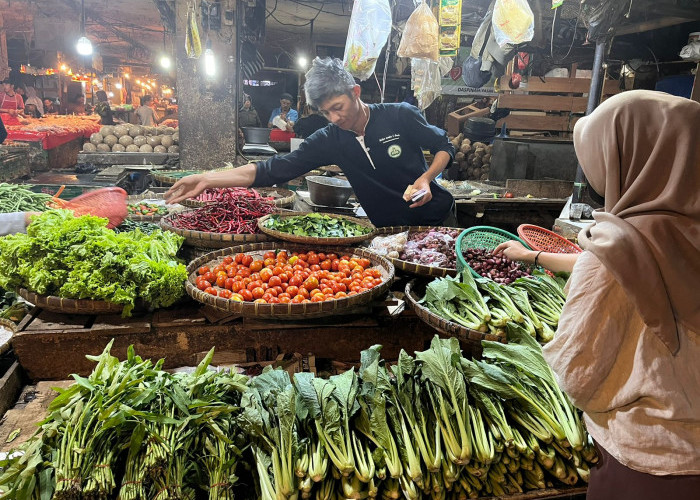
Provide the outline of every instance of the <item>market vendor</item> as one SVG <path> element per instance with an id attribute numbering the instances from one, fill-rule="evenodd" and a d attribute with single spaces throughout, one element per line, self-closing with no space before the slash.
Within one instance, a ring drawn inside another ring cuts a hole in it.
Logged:
<path id="1" fill-rule="evenodd" d="M 288 93 L 283 93 L 280 97 L 280 107 L 273 109 L 268 124 L 268 128 L 271 128 L 275 126 L 274 121 L 275 117 L 279 117 L 283 122 L 284 120 L 286 126 L 284 130 L 288 132 L 293 132 L 293 127 L 298 119 L 298 112 L 291 108 L 293 101 L 293 97 Z"/>
<path id="2" fill-rule="evenodd" d="M 25 105 L 21 96 L 15 92 L 13 84 L 7 79 L 1 82 L 3 88 L 0 92 L 0 113 L 6 124 L 18 124 L 17 116 L 23 113 Z"/>
<path id="3" fill-rule="evenodd" d="M 305 89 L 307 101 L 328 118 L 331 124 L 313 133 L 297 150 L 283 156 L 276 156 L 261 162 L 248 164 L 233 170 L 188 176 L 176 182 L 166 195 L 170 204 L 196 195 L 208 188 L 235 186 L 268 186 L 285 182 L 323 165 L 335 164 L 341 168 L 352 186 L 358 200 L 374 225 L 379 226 L 418 225 L 438 225 L 455 226 L 454 199 L 450 193 L 433 181 L 452 160 L 455 150 L 444 131 L 429 124 L 415 107 L 403 103 L 393 104 L 366 104 L 360 98 L 360 88 L 338 59 L 316 58 L 306 77 Z M 422 149 L 429 149 L 434 156 L 430 167 L 426 163 Z M 422 191 L 424 196 L 412 198 L 414 194 Z"/>

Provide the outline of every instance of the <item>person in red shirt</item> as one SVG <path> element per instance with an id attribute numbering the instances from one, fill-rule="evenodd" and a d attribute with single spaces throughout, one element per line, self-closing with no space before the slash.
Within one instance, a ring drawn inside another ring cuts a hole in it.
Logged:
<path id="1" fill-rule="evenodd" d="M 0 92 L 0 113 L 5 124 L 13 124 L 13 122 L 18 122 L 16 117 L 22 113 L 24 109 L 24 102 L 21 96 L 15 93 L 12 83 L 7 79 L 2 82 L 3 88 L 2 92 Z"/>

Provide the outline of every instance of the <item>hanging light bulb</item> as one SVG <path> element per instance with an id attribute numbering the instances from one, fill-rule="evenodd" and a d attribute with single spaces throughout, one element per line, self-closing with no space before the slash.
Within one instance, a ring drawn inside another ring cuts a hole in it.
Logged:
<path id="1" fill-rule="evenodd" d="M 165 69 L 169 69 L 170 68 L 172 63 L 170 57 L 166 55 L 162 55 L 160 59 L 160 63 L 161 67 Z"/>
<path id="2" fill-rule="evenodd" d="M 204 57 L 205 73 L 208 77 L 213 77 L 216 73 L 216 63 L 214 53 L 212 49 L 211 40 L 207 40 L 206 45 L 206 49 L 204 53 Z"/>
<path id="3" fill-rule="evenodd" d="M 307 69 L 306 68 L 308 64 L 308 59 L 304 56 L 299 56 L 297 62 L 300 68 L 305 69 Z"/>
<path id="4" fill-rule="evenodd" d="M 93 49 L 91 41 L 85 36 L 82 36 L 78 41 L 76 47 L 78 54 L 84 56 L 88 56 L 93 53 Z"/>
<path id="5" fill-rule="evenodd" d="M 115 86 L 115 88 L 119 90 L 122 89 L 122 84 L 120 83 L 116 83 Z"/>

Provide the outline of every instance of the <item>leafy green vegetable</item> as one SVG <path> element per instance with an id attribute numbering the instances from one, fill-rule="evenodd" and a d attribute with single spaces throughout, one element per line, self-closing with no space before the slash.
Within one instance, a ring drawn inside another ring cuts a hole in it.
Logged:
<path id="1" fill-rule="evenodd" d="M 295 235 L 304 236 L 330 238 L 336 237 L 337 238 L 359 236 L 370 233 L 371 229 L 346 219 L 333 217 L 325 214 L 318 213 L 306 214 L 308 215 L 289 217 L 283 217 L 279 215 L 273 215 L 265 221 L 265 227 L 274 230 Z"/>
<path id="2" fill-rule="evenodd" d="M 156 307 L 170 306 L 184 294 L 184 283 L 187 278 L 186 267 L 176 261 L 175 256 L 184 239 L 172 233 L 161 231 L 145 234 L 138 230 L 118 234 L 106 228 L 106 219 L 89 216 L 75 217 L 71 212 L 63 210 L 51 210 L 35 218 L 25 234 L 17 234 L 0 238 L 0 286 L 10 289 L 24 287 L 42 295 L 56 295 L 64 298 L 104 300 L 124 305 L 124 315 L 129 315 L 138 298 Z"/>

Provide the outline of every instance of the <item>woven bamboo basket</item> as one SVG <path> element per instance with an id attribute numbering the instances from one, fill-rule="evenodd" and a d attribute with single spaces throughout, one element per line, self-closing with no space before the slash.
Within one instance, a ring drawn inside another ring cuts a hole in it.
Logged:
<path id="1" fill-rule="evenodd" d="M 77 314 L 92 314 L 121 313 L 123 309 L 123 305 L 105 301 L 85 299 L 70 299 L 53 296 L 39 295 L 24 288 L 20 288 L 17 293 L 24 299 L 38 307 L 51 312 Z"/>
<path id="2" fill-rule="evenodd" d="M 172 225 L 171 216 L 166 216 L 160 220 L 160 225 L 163 230 L 170 231 L 183 237 L 187 245 L 197 248 L 218 249 L 248 243 L 264 242 L 273 240 L 273 238 L 263 233 L 232 234 L 228 233 L 217 233 L 191 230 L 181 229 Z"/>
<path id="3" fill-rule="evenodd" d="M 164 193 L 153 193 L 147 194 L 131 195 L 127 197 L 127 205 L 140 202 L 144 200 L 164 200 Z M 158 222 L 165 215 L 146 215 L 130 214 L 126 217 L 132 221 L 145 222 Z"/>
<path id="4" fill-rule="evenodd" d="M 295 192 L 285 188 L 270 187 L 266 188 L 253 188 L 263 196 L 272 196 L 272 193 L 277 193 L 283 197 L 274 198 L 272 202 L 276 207 L 285 208 L 292 207 L 297 196 Z M 212 202 L 190 199 L 186 199 L 179 202 L 184 206 L 192 208 L 197 208 Z"/>
<path id="5" fill-rule="evenodd" d="M 477 347 L 481 347 L 481 340 L 487 340 L 506 343 L 506 337 L 469 329 L 458 324 L 447 320 L 429 311 L 426 307 L 419 303 L 424 295 L 427 282 L 412 280 L 406 285 L 405 291 L 405 295 L 411 307 L 420 319 L 432 327 L 445 335 L 458 338 L 461 341 L 470 343 Z"/>
<path id="6" fill-rule="evenodd" d="M 271 229 L 265 227 L 265 223 L 274 213 L 258 219 L 258 226 L 262 232 L 274 238 L 295 243 L 306 245 L 352 245 L 361 243 L 369 238 L 370 240 L 374 235 L 377 229 L 368 221 L 353 217 L 333 214 L 327 214 L 332 217 L 353 222 L 364 227 L 369 228 L 371 232 L 358 236 L 338 238 L 328 238 L 314 237 L 295 235 Z M 298 212 L 280 215 L 283 218 L 316 214 L 315 212 Z"/>
<path id="7" fill-rule="evenodd" d="M 364 292 L 349 297 L 321 302 L 277 304 L 263 304 L 251 302 L 242 302 L 213 296 L 198 289 L 194 284 L 198 268 L 204 265 L 214 267 L 222 262 L 224 257 L 238 253 L 245 253 L 261 258 L 267 250 L 285 250 L 289 252 L 305 252 L 316 249 L 314 247 L 291 244 L 282 244 L 278 243 L 259 243 L 217 250 L 196 259 L 186 267 L 189 275 L 185 290 L 194 299 L 217 309 L 247 317 L 253 317 L 277 319 L 302 319 L 352 313 L 354 309 L 363 306 L 384 295 L 388 289 L 394 277 L 394 266 L 387 260 L 361 248 L 353 248 L 335 247 L 324 249 L 325 251 L 352 255 L 369 259 L 373 267 L 379 268 L 382 274 L 382 283 Z"/>
<path id="8" fill-rule="evenodd" d="M 555 253 L 581 253 L 582 249 L 577 245 L 555 233 L 539 226 L 527 224 L 521 224 L 517 229 L 518 235 L 534 250 Z"/>
<path id="9" fill-rule="evenodd" d="M 456 276 L 458 273 L 457 269 L 434 266 L 429 266 L 395 258 L 385 257 L 392 262 L 397 270 L 410 274 L 420 276 L 433 277 Z M 407 231 L 411 233 L 426 231 L 436 228 L 433 226 L 390 226 L 378 228 L 374 236 L 383 236 L 400 233 Z M 462 232 L 464 228 L 453 228 L 451 227 L 447 229 L 451 229 Z M 372 251 L 368 246 L 367 250 Z"/>
<path id="10" fill-rule="evenodd" d="M 198 171 L 174 170 L 172 171 L 164 171 L 156 172 L 152 173 L 153 180 L 158 182 L 164 185 L 172 185 L 180 179 L 186 176 L 198 173 L 201 173 Z"/>

